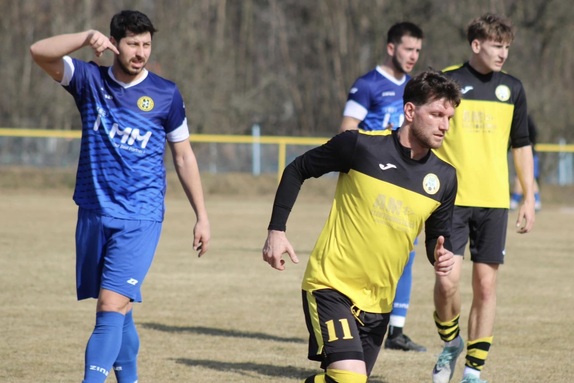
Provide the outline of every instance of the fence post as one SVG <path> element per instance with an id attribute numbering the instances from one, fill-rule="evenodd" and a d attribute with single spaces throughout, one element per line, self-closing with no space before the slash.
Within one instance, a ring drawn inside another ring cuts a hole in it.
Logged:
<path id="1" fill-rule="evenodd" d="M 286 143 L 282 138 L 278 144 L 279 148 L 278 153 L 278 166 L 277 177 L 278 183 L 280 180 L 283 172 L 286 165 Z"/>
<path id="2" fill-rule="evenodd" d="M 218 156 L 217 151 L 217 143 L 213 142 L 209 142 L 209 154 L 210 158 L 209 165 L 209 169 L 210 173 L 215 174 L 217 173 L 217 160 Z"/>
<path id="3" fill-rule="evenodd" d="M 570 185 L 574 183 L 574 167 L 573 154 L 564 150 L 560 150 L 558 154 L 559 155 L 558 172 L 558 184 L 562 186 L 566 185 Z M 566 140 L 562 137 L 559 141 L 559 146 L 566 146 Z"/>
<path id="4" fill-rule="evenodd" d="M 261 172 L 261 145 L 260 141 L 261 131 L 259 124 L 253 124 L 252 129 L 253 142 L 252 145 L 252 174 L 255 176 L 259 176 Z"/>

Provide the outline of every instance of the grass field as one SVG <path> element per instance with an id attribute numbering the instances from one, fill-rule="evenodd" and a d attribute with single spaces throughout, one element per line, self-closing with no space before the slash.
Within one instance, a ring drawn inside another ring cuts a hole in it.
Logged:
<path id="1" fill-rule="evenodd" d="M 329 179 L 319 188 L 307 187 L 318 180 L 310 180 L 305 186 L 288 224 L 288 235 L 302 262 L 298 265 L 288 264 L 285 272 L 275 271 L 261 260 L 261 249 L 265 237 L 273 195 L 269 186 L 261 186 L 258 193 L 235 191 L 236 182 L 226 180 L 226 192 L 211 193 L 217 186 L 205 185 L 212 229 L 212 241 L 209 253 L 199 260 L 191 249 L 193 214 L 181 192 L 173 188 L 168 195 L 166 221 L 154 264 L 143 286 L 144 303 L 136 306 L 134 313 L 141 339 L 140 360 L 140 382 L 197 382 L 201 383 L 242 382 L 298 382 L 317 370 L 317 365 L 306 360 L 306 332 L 300 302 L 300 282 L 308 255 L 328 213 L 333 183 Z M 69 189 L 4 188 L 0 187 L 0 382 L 81 382 L 84 347 L 94 323 L 94 301 L 75 302 L 74 277 L 74 234 L 76 211 Z M 562 204 L 546 204 L 538 215 L 535 231 L 527 235 L 516 234 L 510 221 L 506 262 L 499 275 L 498 307 L 494 343 L 482 377 L 492 383 L 572 382 L 568 361 L 574 350 L 574 262 L 569 239 L 573 231 L 574 209 Z M 419 244 L 414 270 L 414 289 L 406 329 L 407 334 L 429 348 L 425 354 L 382 350 L 370 383 L 430 382 L 430 373 L 441 345 L 432 320 L 432 297 L 433 273 Z M 470 263 L 465 263 L 463 312 L 462 319 L 464 334 L 470 299 L 469 278 Z M 453 382 L 460 378 L 463 361 L 461 359 Z"/>

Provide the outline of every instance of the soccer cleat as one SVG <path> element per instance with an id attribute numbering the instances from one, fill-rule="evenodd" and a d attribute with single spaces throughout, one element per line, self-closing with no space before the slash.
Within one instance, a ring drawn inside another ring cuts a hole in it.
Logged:
<path id="1" fill-rule="evenodd" d="M 473 375 L 467 374 L 469 375 L 465 375 L 462 380 L 461 383 L 487 383 L 487 381 L 483 380 Z"/>
<path id="2" fill-rule="evenodd" d="M 444 347 L 440 355 L 434 368 L 432 373 L 433 383 L 449 383 L 453 375 L 456 364 L 457 359 L 462 352 L 464 348 L 464 343 L 463 339 L 459 336 L 460 339 L 459 346 L 448 347 Z"/>
<path id="3" fill-rule="evenodd" d="M 407 336 L 403 334 L 401 334 L 392 338 L 388 336 L 384 344 L 384 348 L 389 349 L 407 351 L 412 351 L 423 352 L 427 351 L 425 347 L 414 342 Z"/>

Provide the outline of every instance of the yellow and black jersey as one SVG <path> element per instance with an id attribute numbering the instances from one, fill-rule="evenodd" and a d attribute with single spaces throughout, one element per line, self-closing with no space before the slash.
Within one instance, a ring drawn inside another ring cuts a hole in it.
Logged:
<path id="1" fill-rule="evenodd" d="M 397 284 L 417 236 L 425 226 L 427 254 L 432 261 L 437 237 L 443 234 L 446 248 L 450 249 L 450 235 L 452 215 L 457 185 L 455 168 L 440 159 L 431 151 L 421 160 L 410 159 L 410 150 L 399 144 L 400 129 L 389 134 L 382 132 L 347 131 L 336 136 L 323 145 L 304 153 L 286 167 L 276 195 L 269 230 L 285 230 L 288 216 L 304 180 L 335 171 L 340 173 L 330 214 L 310 256 L 302 286 L 307 291 L 329 288 L 334 289 L 349 297 L 360 310 L 377 313 L 387 313 L 391 311 Z"/>
<path id="2" fill-rule="evenodd" d="M 462 103 L 457 107 L 448 132 L 442 145 L 436 152 L 439 156 L 453 165 L 457 169 L 458 187 L 456 205 L 461 206 L 497 208 L 509 208 L 509 185 L 507 153 L 509 140 L 513 148 L 530 145 L 527 118 L 527 104 L 524 90 L 520 81 L 514 77 L 503 72 L 492 72 L 486 75 L 476 72 L 468 63 L 458 66 L 446 68 L 443 73 L 459 82 L 463 95 Z"/>

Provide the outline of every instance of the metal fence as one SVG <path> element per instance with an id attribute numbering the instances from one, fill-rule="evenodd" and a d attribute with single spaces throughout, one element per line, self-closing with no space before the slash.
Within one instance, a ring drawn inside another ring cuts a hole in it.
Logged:
<path id="1" fill-rule="evenodd" d="M 310 148 L 325 143 L 330 137 L 304 137 L 260 136 L 258 126 L 254 125 L 252 135 L 194 135 L 190 137 L 201 171 L 212 173 L 224 173 L 237 172 L 258 175 L 264 173 L 275 173 L 279 176 L 287 163 Z M 76 167 L 80 148 L 80 131 L 47 130 L 8 128 L 0 128 L 0 166 L 53 167 Z M 537 144 L 536 149 L 539 154 L 541 174 L 540 183 L 566 185 L 574 185 L 574 146 L 560 141 L 558 144 Z M 166 161 L 167 169 L 171 170 L 171 161 Z"/>

